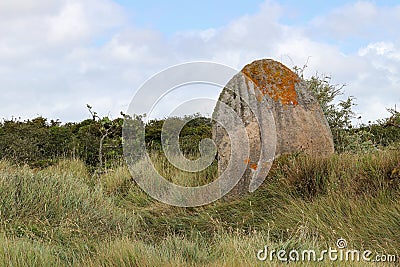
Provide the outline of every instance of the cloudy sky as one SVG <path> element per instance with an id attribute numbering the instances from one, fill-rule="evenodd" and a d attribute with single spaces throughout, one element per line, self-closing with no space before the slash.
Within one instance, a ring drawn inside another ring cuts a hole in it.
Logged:
<path id="1" fill-rule="evenodd" d="M 85 104 L 90 103 L 101 115 L 117 117 L 120 111 L 125 111 L 136 90 L 152 75 L 172 65 L 192 61 L 213 61 L 239 69 L 255 59 L 270 58 L 280 61 L 290 67 L 304 65 L 307 61 L 306 78 L 317 72 L 331 76 L 333 83 L 346 84 L 346 94 L 357 97 L 356 110 L 365 122 L 388 116 L 386 107 L 400 106 L 400 6 L 397 1 L 297 1 L 293 0 L 267 1 L 250 0 L 246 1 L 210 0 L 197 1 L 159 0 L 148 1 L 108 0 L 15 0 L 0 2 L 0 114 L 2 118 L 20 117 L 24 119 L 41 116 L 66 122 L 89 118 Z M 212 97 L 217 97 L 220 88 L 213 90 L 203 89 Z M 161 107 L 159 112 L 162 116 L 166 107 Z"/>

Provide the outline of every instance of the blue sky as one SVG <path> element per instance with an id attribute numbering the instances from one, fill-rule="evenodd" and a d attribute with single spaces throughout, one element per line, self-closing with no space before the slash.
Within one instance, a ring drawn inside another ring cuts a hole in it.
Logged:
<path id="1" fill-rule="evenodd" d="M 303 65 L 308 61 L 306 75 L 310 76 L 317 72 L 332 76 L 333 83 L 346 84 L 345 93 L 357 97 L 356 110 L 364 122 L 388 116 L 387 107 L 400 106 L 400 36 L 400 4 L 396 1 L 297 1 L 293 0 L 239 1 L 196 1 L 54 0 L 30 1 L 16 0 L 0 2 L 0 84 L 2 92 L 0 114 L 3 118 L 20 117 L 24 119 L 39 116 L 70 121 L 85 119 L 89 115 L 85 107 L 88 102 L 102 115 L 118 116 L 119 112 L 126 109 L 136 90 L 152 75 L 172 65 L 198 60 L 216 62 L 239 69 L 255 59 L 270 58 L 280 61 L 290 67 Z M 164 106 L 158 107 L 158 116 L 168 114 L 168 108 L 176 104 L 170 99 L 183 99 L 171 96 Z M 205 92 L 214 99 L 218 96 L 219 90 Z M 199 93 L 181 92 L 189 97 L 198 97 Z M 193 112 L 204 109 L 199 106 L 194 106 Z"/>
<path id="2" fill-rule="evenodd" d="M 252 14 L 256 12 L 263 1 L 256 0 L 242 1 L 213 1 L 209 0 L 203 1 L 136 1 L 120 0 L 116 2 L 127 8 L 129 12 L 129 16 L 132 22 L 140 27 L 152 28 L 160 31 L 168 35 L 173 34 L 178 31 L 195 30 L 199 30 L 214 27 L 220 27 L 228 23 L 234 19 L 242 16 L 246 14 Z"/>
<path id="3" fill-rule="evenodd" d="M 141 27 L 148 27 L 156 29 L 166 34 L 172 34 L 177 31 L 181 31 L 198 29 L 204 29 L 212 27 L 220 27 L 246 14 L 250 15 L 256 13 L 261 5 L 264 1 L 260 0 L 234 1 L 223 0 L 187 1 L 178 0 L 166 1 L 140 1 L 118 0 L 116 2 L 123 6 L 129 11 L 132 22 Z M 350 2 L 348 1 L 310 1 L 280 0 L 279 3 L 287 7 L 289 11 L 281 21 L 287 24 L 294 24 L 298 23 L 303 24 L 307 23 L 312 17 L 328 12 L 334 8 Z M 396 1 L 381 1 L 379 3 L 394 4 Z"/>

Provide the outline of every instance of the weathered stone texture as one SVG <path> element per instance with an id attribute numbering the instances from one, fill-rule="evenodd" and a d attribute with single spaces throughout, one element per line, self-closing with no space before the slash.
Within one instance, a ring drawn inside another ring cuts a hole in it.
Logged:
<path id="1" fill-rule="evenodd" d="M 301 151 L 319 156 L 325 156 L 334 152 L 334 148 L 332 136 L 328 123 L 319 104 L 305 83 L 297 75 L 284 65 L 271 59 L 264 59 L 255 61 L 247 65 L 236 75 L 230 80 L 221 93 L 219 100 L 233 108 L 242 119 L 248 133 L 250 145 L 250 159 L 243 159 L 243 164 L 248 164 L 248 169 L 234 190 L 233 194 L 248 192 L 250 182 L 254 175 L 263 175 L 262 171 L 263 165 L 270 166 L 271 162 L 262 162 L 265 158 L 259 156 L 267 154 L 266 149 L 272 147 L 270 142 L 275 140 L 271 136 L 271 122 L 268 112 L 272 112 L 275 121 L 276 135 L 276 151 L 275 156 Z M 213 130 L 213 136 L 218 148 L 218 163 L 219 172 L 222 173 L 226 167 L 231 153 L 227 133 L 220 125 L 215 124 Z M 214 111 L 213 118 L 224 116 L 218 104 Z"/>

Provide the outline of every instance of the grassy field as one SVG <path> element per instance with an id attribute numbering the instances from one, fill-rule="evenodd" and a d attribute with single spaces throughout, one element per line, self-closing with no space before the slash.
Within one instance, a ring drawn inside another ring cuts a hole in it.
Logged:
<path id="1" fill-rule="evenodd" d="M 259 261 L 256 256 L 258 251 L 268 245 L 270 249 L 300 250 L 313 249 L 319 252 L 329 247 L 336 248 L 337 238 L 347 239 L 349 249 L 370 250 L 375 254 L 400 255 L 400 150 L 385 150 L 356 154 L 336 154 L 322 160 L 304 155 L 284 156 L 275 161 L 273 168 L 263 185 L 254 193 L 238 199 L 218 201 L 210 205 L 198 208 L 182 208 L 172 207 L 155 201 L 134 184 L 126 167 L 118 166 L 98 176 L 90 174 L 85 165 L 79 160 L 61 160 L 55 165 L 42 169 L 33 169 L 26 166 L 18 166 L 6 161 L 0 161 L 0 266 L 7 266 L 181 266 L 288 266 L 280 261 Z M 155 155 L 154 162 L 163 173 L 176 183 L 195 184 L 216 178 L 216 164 L 202 173 L 190 175 L 179 171 L 166 163 L 162 157 Z M 330 262 L 326 259 L 325 266 L 365 266 L 365 263 Z M 313 266 L 318 264 L 303 261 L 302 266 Z M 390 265 L 381 263 L 376 266 Z"/>

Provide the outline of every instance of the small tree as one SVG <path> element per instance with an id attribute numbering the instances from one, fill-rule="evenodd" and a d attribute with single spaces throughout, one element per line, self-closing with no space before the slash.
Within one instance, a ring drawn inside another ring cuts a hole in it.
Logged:
<path id="1" fill-rule="evenodd" d="M 369 125 L 368 127 L 370 131 L 374 136 L 374 142 L 381 146 L 400 146 L 400 112 L 397 111 L 396 108 L 389 108 L 388 111 L 391 115 L 389 118 L 377 120 L 375 123 Z"/>
<path id="2" fill-rule="evenodd" d="M 387 109 L 391 115 L 386 121 L 384 124 L 384 127 L 391 127 L 400 128 L 400 111 L 399 113 L 396 109 L 392 109 L 391 108 Z"/>
<path id="3" fill-rule="evenodd" d="M 105 139 L 118 130 L 120 130 L 120 128 L 122 121 L 120 120 L 111 120 L 107 117 L 100 118 L 96 112 L 92 110 L 92 106 L 91 106 L 87 104 L 87 107 L 89 111 L 92 116 L 93 121 L 99 123 L 99 129 L 100 137 L 98 155 L 98 160 L 99 162 L 97 171 L 99 175 L 103 172 L 104 162 L 104 153 L 103 151 Z"/>

